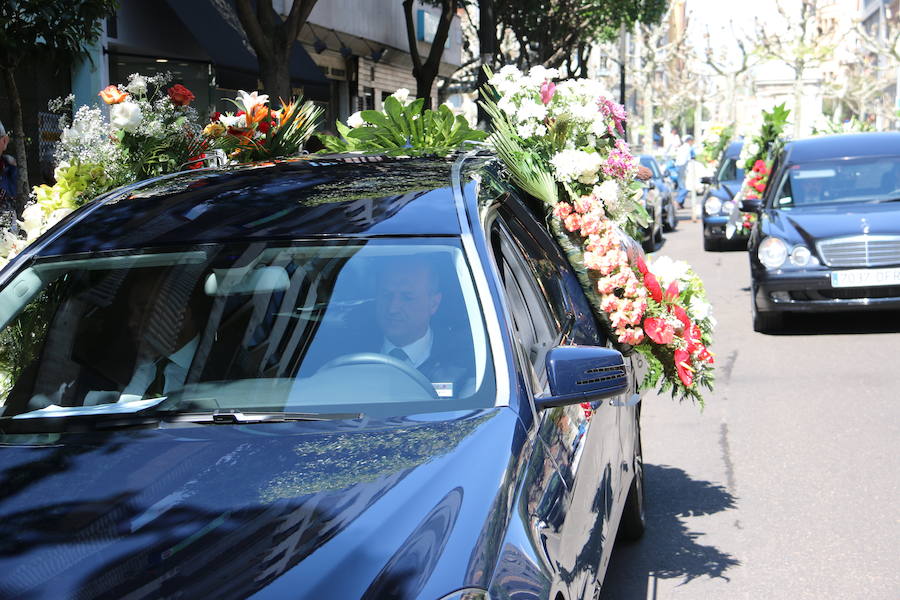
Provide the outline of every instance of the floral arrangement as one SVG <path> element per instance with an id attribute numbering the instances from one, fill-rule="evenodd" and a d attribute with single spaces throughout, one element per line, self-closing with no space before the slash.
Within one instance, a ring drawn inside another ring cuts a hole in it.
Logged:
<path id="1" fill-rule="evenodd" d="M 238 110 L 232 113 L 215 112 L 210 117 L 210 123 L 203 129 L 202 133 L 209 147 L 224 150 L 228 157 L 240 163 L 267 160 L 299 154 L 317 126 L 323 110 L 310 102 L 281 102 L 281 108 L 274 110 L 268 106 L 269 96 L 255 91 L 250 93 L 241 90 L 237 99 L 232 101 Z"/>
<path id="2" fill-rule="evenodd" d="M 657 386 L 675 396 L 703 402 L 701 388 L 712 390 L 714 357 L 709 350 L 714 323 L 701 279 L 683 262 L 662 257 L 647 263 L 625 232 L 629 227 L 646 224 L 647 214 L 639 203 L 641 184 L 634 179 L 638 173 L 637 162 L 621 136 L 626 115 L 624 108 L 613 101 L 598 82 L 584 79 L 554 83 L 557 71 L 537 66 L 525 74 L 510 65 L 489 76 L 489 99 L 482 104 L 494 120 L 490 139 L 511 181 L 543 203 L 547 223 L 571 262 L 599 321 L 605 326 L 616 346 L 625 352 L 638 351 L 651 365 L 643 386 Z"/>
<path id="3" fill-rule="evenodd" d="M 709 126 L 702 141 L 702 148 L 697 158 L 703 162 L 709 165 L 715 166 L 719 157 L 734 136 L 734 125 L 725 126 L 720 124 Z"/>
<path id="4" fill-rule="evenodd" d="M 745 171 L 745 178 L 741 189 L 736 197 L 737 202 L 726 231 L 727 237 L 748 236 L 758 216 L 751 213 L 740 213 L 738 206 L 741 199 L 761 199 L 769 180 L 773 158 L 783 142 L 781 139 L 790 111 L 782 104 L 773 108 L 771 112 L 762 111 L 763 122 L 759 134 L 743 144 L 740 158 Z"/>
<path id="5" fill-rule="evenodd" d="M 318 136 L 327 152 L 383 152 L 393 155 L 417 155 L 428 154 L 445 155 L 484 140 L 488 135 L 484 132 L 472 129 L 463 115 L 455 115 L 446 104 L 442 105 L 436 110 L 427 109 L 423 111 L 424 99 L 411 98 L 407 89 L 401 89 L 384 100 L 382 111 L 366 110 L 357 112 L 349 117 L 346 125 L 337 120 L 336 125 L 340 136 L 322 134 Z"/>

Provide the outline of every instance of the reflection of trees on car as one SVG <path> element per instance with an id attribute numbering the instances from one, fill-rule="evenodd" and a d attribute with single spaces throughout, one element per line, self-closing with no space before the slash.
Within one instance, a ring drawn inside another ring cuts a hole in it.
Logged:
<path id="1" fill-rule="evenodd" d="M 416 467 L 450 451 L 497 413 L 493 412 L 475 417 L 471 416 L 453 421 L 413 425 L 397 430 L 381 430 L 337 433 L 295 445 L 294 452 L 303 459 L 297 462 L 301 467 L 288 470 L 273 479 L 260 490 L 260 500 L 268 503 L 283 498 L 291 498 L 308 494 L 341 490 L 360 483 L 365 483 Z"/>

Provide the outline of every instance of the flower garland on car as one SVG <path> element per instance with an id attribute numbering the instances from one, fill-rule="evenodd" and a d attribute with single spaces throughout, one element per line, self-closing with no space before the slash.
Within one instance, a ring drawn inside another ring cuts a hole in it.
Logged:
<path id="1" fill-rule="evenodd" d="M 597 81 L 582 79 L 555 83 L 558 72 L 538 66 L 525 73 L 506 65 L 497 74 L 489 73 L 488 98 L 483 105 L 492 118 L 493 131 L 490 140 L 504 164 L 508 176 L 519 187 L 544 203 L 549 228 L 566 252 L 597 317 L 623 352 L 638 351 L 647 359 L 650 369 L 642 385 L 671 391 L 674 396 L 703 402 L 701 388 L 712 390 L 714 357 L 709 350 L 714 323 L 701 280 L 686 263 L 662 257 L 646 263 L 636 243 L 624 232 L 646 224 L 647 215 L 639 201 L 638 164 L 622 137 L 625 109 L 613 101 Z"/>
<path id="2" fill-rule="evenodd" d="M 741 199 L 758 199 L 762 198 L 769 180 L 773 159 L 782 143 L 781 138 L 790 112 L 783 103 L 774 107 L 771 112 L 762 111 L 763 123 L 759 133 L 743 145 L 740 157 L 745 171 L 745 176 L 741 189 L 737 195 L 729 226 L 726 230 L 727 237 L 732 238 L 736 236 L 749 236 L 757 218 L 756 214 L 741 212 L 738 207 Z"/>

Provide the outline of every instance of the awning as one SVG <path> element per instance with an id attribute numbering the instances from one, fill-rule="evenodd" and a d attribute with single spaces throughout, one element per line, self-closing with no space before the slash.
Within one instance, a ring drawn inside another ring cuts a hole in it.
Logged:
<path id="1" fill-rule="evenodd" d="M 260 72 L 257 59 L 240 29 L 240 22 L 230 0 L 165 0 L 202 47 L 207 51 L 215 66 L 254 74 Z M 290 58 L 290 74 L 293 83 L 303 85 L 323 85 L 329 82 L 298 41 L 292 47 Z"/>

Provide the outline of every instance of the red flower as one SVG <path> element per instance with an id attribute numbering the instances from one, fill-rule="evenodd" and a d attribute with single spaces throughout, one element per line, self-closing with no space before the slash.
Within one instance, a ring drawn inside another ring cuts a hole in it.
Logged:
<path id="1" fill-rule="evenodd" d="M 704 345 L 699 351 L 697 356 L 699 360 L 703 360 L 709 364 L 714 364 L 714 357 L 710 351 Z"/>
<path id="2" fill-rule="evenodd" d="M 758 159 L 754 164 L 752 170 L 757 172 L 761 172 L 766 169 L 766 163 L 762 159 Z"/>
<path id="3" fill-rule="evenodd" d="M 264 121 L 259 122 L 257 128 L 261 133 L 266 134 L 269 132 L 271 128 L 275 126 L 275 121 Z"/>
<path id="4" fill-rule="evenodd" d="M 686 387 L 690 387 L 693 382 L 693 370 L 690 363 L 690 356 L 686 350 L 680 349 L 674 351 L 674 358 L 676 370 L 679 377 L 682 382 Z"/>
<path id="5" fill-rule="evenodd" d="M 679 295 L 679 289 L 677 281 L 673 281 L 668 287 L 665 294 L 665 299 L 671 302 L 677 299 Z"/>
<path id="6" fill-rule="evenodd" d="M 202 159 L 205 158 L 206 154 L 202 153 L 195 156 L 189 158 L 189 163 L 188 170 L 194 170 L 203 168 L 205 165 Z"/>
<path id="7" fill-rule="evenodd" d="M 210 122 L 216 122 L 220 120 L 221 116 L 221 112 L 217 111 L 214 111 L 210 116 Z"/>
<path id="8" fill-rule="evenodd" d="M 766 188 L 766 184 L 760 180 L 751 185 L 760 193 L 764 192 Z"/>
<path id="9" fill-rule="evenodd" d="M 638 270 L 642 275 L 646 276 L 648 273 L 648 269 L 644 260 L 641 256 L 637 256 L 636 261 Z"/>
<path id="10" fill-rule="evenodd" d="M 573 213 L 564 218 L 564 222 L 565 228 L 570 232 L 574 232 L 580 230 L 582 224 L 580 215 Z"/>
<path id="11" fill-rule="evenodd" d="M 702 334 L 699 328 L 693 324 L 689 324 L 686 328 L 684 337 L 687 343 L 689 353 L 693 354 L 701 348 L 702 348 Z"/>
<path id="12" fill-rule="evenodd" d="M 652 299 L 658 303 L 662 303 L 663 297 L 661 288 L 654 274 L 648 271 L 644 276 L 644 283 L 651 295 Z"/>
<path id="13" fill-rule="evenodd" d="M 177 84 L 168 89 L 168 95 L 173 104 L 180 106 L 188 106 L 195 98 L 194 94 L 186 87 L 180 84 Z"/>
<path id="14" fill-rule="evenodd" d="M 684 308 L 678 305 L 673 305 L 671 309 L 676 318 L 684 325 L 685 331 L 689 330 L 691 326 L 691 322 Z"/>
<path id="15" fill-rule="evenodd" d="M 650 339 L 658 344 L 663 345 L 669 344 L 673 341 L 675 332 L 673 327 L 662 318 L 651 317 L 644 320 L 644 330 L 646 334 Z"/>

